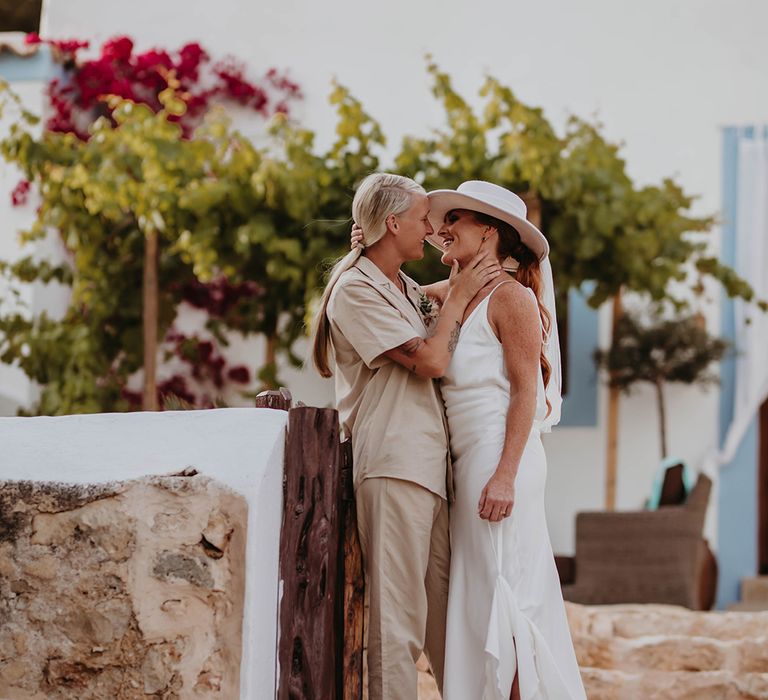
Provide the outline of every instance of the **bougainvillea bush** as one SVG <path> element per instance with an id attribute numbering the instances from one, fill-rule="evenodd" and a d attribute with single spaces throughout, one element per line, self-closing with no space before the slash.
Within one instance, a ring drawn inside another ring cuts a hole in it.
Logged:
<path id="1" fill-rule="evenodd" d="M 0 146 L 4 156 L 19 166 L 42 198 L 34 224 L 21 235 L 27 244 L 57 231 L 69 255 L 65 264 L 51 268 L 30 256 L 1 270 L 18 281 L 58 279 L 71 284 L 71 302 L 63 320 L 12 314 L 0 318 L 0 361 L 17 364 L 43 388 L 36 412 L 48 414 L 132 409 L 139 405 L 140 397 L 131 381 L 144 366 L 142 282 L 147 272 L 145 257 L 151 238 L 156 244 L 158 355 L 181 371 L 158 377 L 157 390 L 162 400 L 174 397 L 197 406 L 212 405 L 227 387 L 243 387 L 255 378 L 263 387 L 276 384 L 276 360 L 281 354 L 298 363 L 292 352 L 294 341 L 303 333 L 307 303 L 321 283 L 323 262 L 348 246 L 348 215 L 354 181 L 379 166 L 372 152 L 384 138 L 356 100 L 338 86 L 331 96 L 339 114 L 339 136 L 326 152 L 316 153 L 313 134 L 292 123 L 278 100 L 259 147 L 235 130 L 225 112 L 210 109 L 196 128 L 185 126 L 189 96 L 170 70 L 156 105 L 115 96 L 106 97 L 84 139 L 71 131 L 46 130 L 39 138 L 31 127 L 32 118 L 19 108 L 18 124 Z M 266 359 L 260 366 L 227 366 L 224 359 L 230 331 L 266 336 Z M 207 312 L 205 333 L 181 332 L 173 323 L 182 302 Z M 268 74 L 280 90 L 296 93 L 273 72 Z M 15 109 L 11 95 L 6 93 L 5 109 Z M 250 105 L 258 112 L 262 102 Z"/>
<path id="2" fill-rule="evenodd" d="M 179 127 L 181 140 L 190 140 L 214 104 L 234 104 L 251 112 L 263 121 L 276 114 L 287 115 L 292 102 L 301 98 L 299 86 L 275 68 L 271 68 L 259 79 L 249 78 L 243 65 L 231 56 L 215 61 L 199 43 L 188 43 L 176 51 L 152 49 L 138 53 L 129 37 L 116 37 L 105 42 L 95 56 L 86 57 L 90 42 L 78 40 L 43 40 L 35 33 L 27 36 L 27 43 L 49 45 L 61 68 L 60 74 L 48 85 L 49 113 L 45 126 L 50 134 L 71 135 L 83 142 L 90 141 L 97 119 L 107 119 L 111 128 L 118 127 L 114 111 L 121 102 L 118 98 L 148 107 L 154 113 L 163 112 L 162 96 L 172 83 L 177 109 L 164 112 L 165 119 Z M 242 365 L 229 367 L 225 358 L 226 334 L 221 331 L 187 338 L 171 325 L 160 349 L 168 365 L 179 370 L 157 382 L 162 404 L 170 395 L 194 406 L 210 406 L 230 387 L 247 386 L 252 380 L 252 370 Z M 195 277 L 179 279 L 167 278 L 162 281 L 173 288 L 175 303 L 183 301 L 207 312 L 210 326 L 217 328 L 227 321 L 236 330 L 245 326 L 231 308 L 258 297 L 263 288 L 252 280 L 234 284 L 221 274 L 214 280 L 205 284 Z M 106 266 L 112 268 L 115 290 L 121 289 L 116 277 L 140 280 L 140 271 L 130 270 L 141 261 L 140 248 L 135 248 L 116 265 Z M 124 386 L 119 392 L 115 386 L 99 405 L 115 408 L 141 406 L 141 393 Z M 28 179 L 21 180 L 11 194 L 12 205 L 21 206 L 27 203 L 32 188 Z M 108 254 L 111 224 L 94 216 L 95 227 L 104 226 L 102 235 L 94 239 L 94 246 L 102 248 L 98 254 Z M 124 383 L 123 373 L 116 373 L 113 362 L 108 380 L 100 379 L 101 388 Z M 118 226 L 118 234 L 126 246 L 132 238 L 126 226 Z M 44 184 L 42 173 L 37 173 L 37 183 Z M 73 264 L 77 264 L 75 250 L 71 250 Z M 124 308 L 131 309 L 132 303 L 125 299 Z M 133 293 L 129 285 L 125 294 Z"/>
<path id="3" fill-rule="evenodd" d="M 48 43 L 62 66 L 62 75 L 52 80 L 48 88 L 50 115 L 45 125 L 50 131 L 75 134 L 82 139 L 88 139 L 88 128 L 98 116 L 111 115 L 111 109 L 103 98 L 107 94 L 147 105 L 156 112 L 161 109 L 159 94 L 168 87 L 169 75 L 173 75 L 178 84 L 178 96 L 187 107 L 182 114 L 168 116 L 173 121 L 178 121 L 185 137 L 189 137 L 213 103 L 220 101 L 238 104 L 266 117 L 277 112 L 288 113 L 291 102 L 302 96 L 299 86 L 275 68 L 270 68 L 261 79 L 249 79 L 243 65 L 231 56 L 213 62 L 207 51 L 197 42 L 191 42 L 174 51 L 155 48 L 137 53 L 132 39 L 124 35 L 105 41 L 96 57 L 86 58 L 81 55 L 89 49 L 89 42 L 77 40 L 43 42 L 37 34 L 29 34 L 26 41 L 33 44 Z"/>

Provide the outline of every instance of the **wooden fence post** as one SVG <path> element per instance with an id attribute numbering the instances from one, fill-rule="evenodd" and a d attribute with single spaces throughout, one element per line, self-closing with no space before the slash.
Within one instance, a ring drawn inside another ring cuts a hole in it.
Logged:
<path id="1" fill-rule="evenodd" d="M 280 576 L 283 584 L 279 615 L 278 661 L 279 665 L 278 700 L 333 700 L 337 695 L 337 644 L 336 625 L 339 570 L 339 553 L 341 549 L 341 452 L 337 411 L 301 406 L 290 410 L 285 455 L 285 494 L 280 547 Z"/>
<path id="2" fill-rule="evenodd" d="M 282 700 L 361 700 L 363 689 L 362 662 L 363 646 L 364 582 L 354 500 L 351 443 L 339 443 L 338 413 L 334 410 L 301 406 L 291 409 L 291 393 L 282 388 L 278 391 L 264 391 L 255 400 L 256 407 L 290 410 L 285 454 L 283 518 L 280 539 L 280 574 L 282 585 L 279 620 L 277 699 Z"/>
<path id="3" fill-rule="evenodd" d="M 279 390 L 270 390 L 259 393 L 255 399 L 255 407 L 276 409 L 281 410 L 289 410 L 292 405 L 292 396 L 289 390 L 281 387 Z"/>
<path id="4" fill-rule="evenodd" d="M 351 443 L 348 439 L 342 445 L 342 470 L 341 475 L 342 497 L 342 549 L 340 560 L 342 571 L 340 578 L 342 589 L 340 597 L 342 604 L 338 607 L 341 618 L 338 625 L 340 646 L 341 672 L 338 677 L 337 696 L 340 700 L 362 700 L 363 688 L 364 601 L 364 578 L 361 552 L 357 526 L 353 479 L 353 464 Z"/>

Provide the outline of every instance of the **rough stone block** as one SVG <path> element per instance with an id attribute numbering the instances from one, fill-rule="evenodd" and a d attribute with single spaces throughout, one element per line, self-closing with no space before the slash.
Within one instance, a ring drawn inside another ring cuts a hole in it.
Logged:
<path id="1" fill-rule="evenodd" d="M 166 699 L 239 698 L 245 571 L 247 504 L 240 495 L 204 476 L 170 476 L 91 486 L 25 482 L 0 482 L 0 697 L 9 700 L 27 698 L 127 699 L 153 697 Z"/>

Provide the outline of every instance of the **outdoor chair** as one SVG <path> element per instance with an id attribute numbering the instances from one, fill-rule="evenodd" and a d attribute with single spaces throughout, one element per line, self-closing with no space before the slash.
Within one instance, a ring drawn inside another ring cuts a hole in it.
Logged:
<path id="1" fill-rule="evenodd" d="M 714 601 L 717 573 L 717 564 L 703 537 L 704 521 L 711 489 L 711 479 L 701 474 L 695 486 L 682 505 L 661 506 L 658 510 L 625 512 L 580 512 L 576 518 L 576 555 L 569 572 L 560 561 L 561 580 L 565 579 L 562 594 L 566 600 L 587 604 L 652 603 L 680 605 L 693 609 L 710 609 Z"/>

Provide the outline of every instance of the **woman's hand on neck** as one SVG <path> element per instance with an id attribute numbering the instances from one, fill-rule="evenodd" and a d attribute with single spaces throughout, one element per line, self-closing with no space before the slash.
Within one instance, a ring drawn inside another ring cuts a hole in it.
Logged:
<path id="1" fill-rule="evenodd" d="M 489 251 L 490 257 L 498 259 L 500 264 L 501 262 L 496 249 L 497 243 L 495 239 L 495 229 L 489 236 L 482 238 L 475 252 L 464 260 L 459 261 L 459 268 L 462 269 L 479 254 L 484 251 Z"/>

